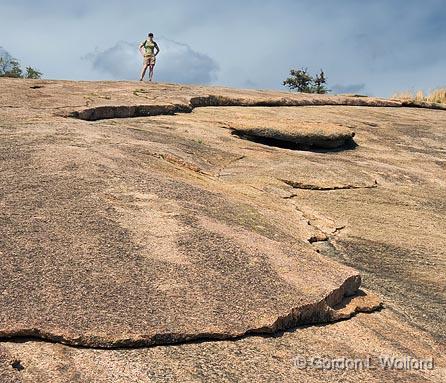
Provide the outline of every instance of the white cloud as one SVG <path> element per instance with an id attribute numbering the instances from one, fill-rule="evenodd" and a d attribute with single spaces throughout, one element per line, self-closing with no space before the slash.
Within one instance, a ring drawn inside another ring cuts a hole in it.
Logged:
<path id="1" fill-rule="evenodd" d="M 169 82 L 203 84 L 208 84 L 215 80 L 218 72 L 218 65 L 213 59 L 206 55 L 193 50 L 189 45 L 177 42 L 164 38 L 158 38 L 157 42 L 160 48 L 160 53 L 157 57 L 157 63 L 155 71 L 155 79 L 158 81 Z M 85 56 L 86 60 L 90 61 L 95 70 L 104 74 L 111 76 L 112 79 L 133 80 L 138 78 L 142 64 L 142 57 L 138 50 L 138 43 L 132 43 L 124 41 L 120 41 L 110 48 L 103 51 L 97 50 Z"/>

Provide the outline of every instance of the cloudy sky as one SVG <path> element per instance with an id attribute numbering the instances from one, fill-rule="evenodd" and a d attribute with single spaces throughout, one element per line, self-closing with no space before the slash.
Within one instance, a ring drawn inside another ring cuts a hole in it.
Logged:
<path id="1" fill-rule="evenodd" d="M 330 89 L 340 92 L 356 92 L 384 96 L 403 90 L 429 89 L 446 85 L 446 0 L 235 0 L 162 0 L 0 0 L 0 47 L 26 65 L 31 65 L 42 71 L 47 79 L 137 79 L 141 60 L 136 47 L 151 30 L 161 49 L 156 69 L 157 81 L 197 83 L 261 89 L 270 88 L 279 89 L 290 68 L 307 67 L 313 73 L 323 68 L 327 75 Z"/>

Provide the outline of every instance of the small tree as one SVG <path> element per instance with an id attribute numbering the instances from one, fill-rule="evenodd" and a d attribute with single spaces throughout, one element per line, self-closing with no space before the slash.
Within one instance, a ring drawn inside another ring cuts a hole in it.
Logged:
<path id="1" fill-rule="evenodd" d="M 8 60 L 6 58 L 0 57 L 0 77 L 7 71 L 8 67 Z"/>
<path id="2" fill-rule="evenodd" d="M 37 70 L 33 68 L 28 66 L 27 68 L 26 66 L 26 72 L 24 77 L 28 79 L 39 79 L 42 77 L 42 73 Z"/>
<path id="3" fill-rule="evenodd" d="M 0 77 L 20 78 L 35 79 L 39 79 L 42 77 L 42 73 L 35 69 L 29 66 L 26 69 L 26 73 L 24 74 L 19 62 L 15 59 L 7 56 L 5 57 L 0 57 Z"/>
<path id="4" fill-rule="evenodd" d="M 9 65 L 10 63 L 10 68 L 5 74 L 6 77 L 19 78 L 23 78 L 23 72 L 18 61 L 15 59 L 11 59 Z"/>
<path id="5" fill-rule="evenodd" d="M 307 68 L 298 69 L 298 70 L 290 69 L 290 76 L 283 83 L 283 85 L 288 87 L 292 90 L 295 90 L 299 92 L 311 93 L 311 84 L 313 80 L 312 76 L 308 72 Z"/>
<path id="6" fill-rule="evenodd" d="M 288 87 L 292 90 L 305 93 L 315 93 L 324 94 L 328 92 L 328 90 L 325 85 L 326 81 L 325 73 L 321 70 L 319 74 L 314 77 L 310 75 L 307 68 L 297 69 L 299 70 L 290 69 L 290 77 L 283 81 L 283 85 Z"/>
<path id="7" fill-rule="evenodd" d="M 328 91 L 325 84 L 326 84 L 326 80 L 325 75 L 323 70 L 321 69 L 320 73 L 315 77 L 313 82 L 314 84 L 314 88 L 313 86 L 314 93 L 322 94 L 326 94 Z"/>

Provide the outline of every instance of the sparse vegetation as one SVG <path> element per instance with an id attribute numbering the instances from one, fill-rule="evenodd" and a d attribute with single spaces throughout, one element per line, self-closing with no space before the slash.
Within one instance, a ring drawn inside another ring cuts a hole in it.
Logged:
<path id="1" fill-rule="evenodd" d="M 149 91 L 142 88 L 138 88 L 133 91 L 133 94 L 136 96 L 147 98 L 147 96 L 144 96 L 149 93 Z"/>
<path id="2" fill-rule="evenodd" d="M 413 92 L 409 91 L 395 93 L 391 98 L 400 100 L 409 101 L 426 102 L 437 103 L 441 103 L 446 104 L 446 88 L 440 88 L 433 90 L 428 94 L 426 94 L 422 91 Z"/>
<path id="3" fill-rule="evenodd" d="M 326 77 L 324 71 L 321 69 L 320 73 L 313 77 L 309 72 L 307 68 L 303 68 L 298 70 L 292 69 L 290 71 L 290 77 L 283 81 L 283 85 L 289 88 L 298 92 L 309 93 L 313 93 L 324 94 L 330 92 L 326 87 Z"/>
<path id="4" fill-rule="evenodd" d="M 99 98 L 109 100 L 111 99 L 111 96 L 109 95 L 102 95 L 95 93 L 90 93 L 86 95 L 84 95 L 84 98 L 88 99 Z"/>
<path id="5" fill-rule="evenodd" d="M 26 71 L 24 77 L 24 78 L 31 79 L 39 79 L 42 77 L 42 73 L 35 69 L 29 66 L 27 68 L 26 66 Z"/>
<path id="6" fill-rule="evenodd" d="M 39 79 L 42 77 L 42 73 L 35 69 L 29 66 L 25 68 L 24 72 L 18 60 L 10 57 L 0 57 L 0 77 L 20 78 L 33 79 Z"/>

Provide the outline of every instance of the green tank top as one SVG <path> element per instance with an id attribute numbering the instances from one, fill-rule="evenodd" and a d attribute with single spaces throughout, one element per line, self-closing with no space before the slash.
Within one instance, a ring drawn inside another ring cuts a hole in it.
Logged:
<path id="1" fill-rule="evenodd" d="M 154 41 L 150 42 L 151 41 L 147 40 L 144 43 L 145 52 L 145 56 L 154 56 L 154 51 L 156 44 Z"/>

